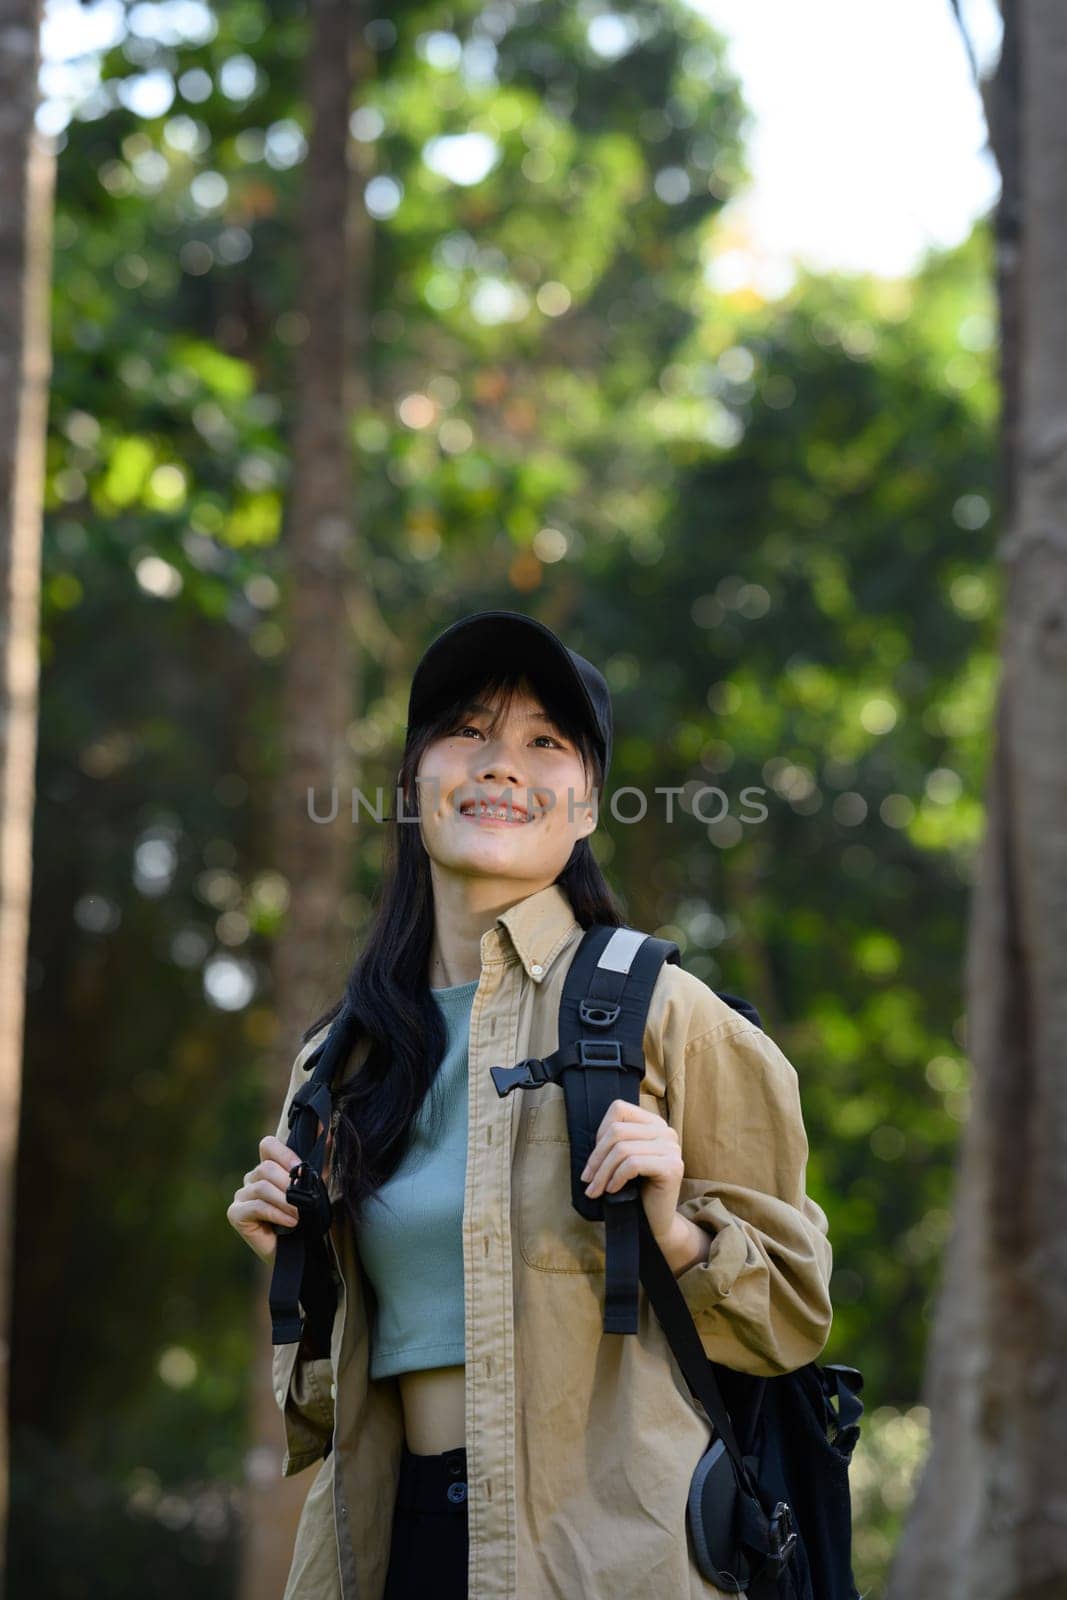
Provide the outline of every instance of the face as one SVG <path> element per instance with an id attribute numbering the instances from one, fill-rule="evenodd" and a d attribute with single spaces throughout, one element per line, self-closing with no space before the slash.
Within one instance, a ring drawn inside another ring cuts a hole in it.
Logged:
<path id="1" fill-rule="evenodd" d="M 535 691 L 525 680 L 516 690 L 508 712 L 491 734 L 490 724 L 500 698 L 481 691 L 447 734 L 425 748 L 417 771 L 421 832 L 436 877 L 443 873 L 497 881 L 512 887 L 535 882 L 540 886 L 554 881 L 569 859 L 575 842 L 594 830 L 592 774 L 586 775 L 577 747 L 549 721 Z M 501 801 L 492 809 L 506 813 L 498 818 L 485 814 L 487 801 Z"/>

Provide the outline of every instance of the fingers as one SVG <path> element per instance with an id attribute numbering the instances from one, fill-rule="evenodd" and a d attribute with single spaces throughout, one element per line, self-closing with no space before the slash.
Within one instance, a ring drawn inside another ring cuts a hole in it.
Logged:
<path id="1" fill-rule="evenodd" d="M 259 1142 L 259 1150 L 262 1158 L 280 1163 L 287 1171 L 297 1164 L 300 1158 L 292 1149 L 275 1136 L 266 1134 Z"/>
<path id="2" fill-rule="evenodd" d="M 586 1195 L 592 1197 L 606 1190 L 613 1192 L 632 1178 L 638 1176 L 665 1176 L 681 1166 L 680 1152 L 665 1148 L 658 1142 L 626 1140 L 612 1148 L 597 1166 L 591 1161 L 584 1172 L 591 1172 L 592 1176 L 585 1186 Z"/>
<path id="3" fill-rule="evenodd" d="M 286 1199 L 290 1179 L 289 1170 L 276 1161 L 264 1160 L 244 1175 L 244 1186 L 236 1192 L 235 1199 L 261 1198 L 288 1212 L 295 1213 L 296 1208 Z"/>
<path id="4" fill-rule="evenodd" d="M 235 1192 L 228 1214 L 232 1224 L 239 1228 L 250 1223 L 271 1221 L 290 1227 L 299 1222 L 299 1211 L 285 1199 L 284 1191 L 267 1179 L 253 1178 Z"/>
<path id="5" fill-rule="evenodd" d="M 276 1220 L 283 1220 L 290 1224 L 299 1220 L 299 1210 L 285 1199 L 285 1189 L 279 1190 L 278 1185 L 265 1178 L 254 1179 L 237 1192 L 234 1198 L 244 1201 L 258 1200 L 278 1214 Z"/>
<path id="6" fill-rule="evenodd" d="M 260 1153 L 264 1160 L 261 1164 L 272 1161 L 282 1165 L 287 1173 L 301 1159 L 290 1147 L 275 1137 L 269 1135 L 260 1140 Z M 322 1174 L 324 1181 L 328 1178 L 333 1138 L 331 1129 L 327 1129 Z"/>
<path id="7" fill-rule="evenodd" d="M 597 1132 L 597 1137 L 588 1161 L 580 1176 L 584 1180 L 594 1173 L 617 1146 L 624 1145 L 629 1149 L 635 1144 L 648 1148 L 653 1140 L 657 1148 L 681 1147 L 676 1130 L 656 1114 L 627 1102 L 614 1101 L 609 1108 Z"/>
<path id="8" fill-rule="evenodd" d="M 267 1134 L 260 1142 L 261 1162 L 244 1174 L 243 1185 L 237 1189 L 227 1215 L 233 1226 L 245 1234 L 257 1231 L 265 1222 L 292 1227 L 300 1220 L 300 1212 L 286 1198 L 290 1172 L 300 1159 L 294 1152 L 275 1137 Z"/>
<path id="9" fill-rule="evenodd" d="M 288 1188 L 290 1171 L 274 1160 L 264 1160 L 255 1168 L 245 1174 L 244 1179 L 246 1184 L 252 1183 L 259 1179 L 265 1179 L 272 1183 L 284 1194 Z"/>
<path id="10" fill-rule="evenodd" d="M 233 1226 L 244 1232 L 250 1224 L 270 1222 L 290 1228 L 300 1219 L 293 1208 L 284 1209 L 263 1196 L 244 1189 L 238 1192 L 227 1213 Z"/>

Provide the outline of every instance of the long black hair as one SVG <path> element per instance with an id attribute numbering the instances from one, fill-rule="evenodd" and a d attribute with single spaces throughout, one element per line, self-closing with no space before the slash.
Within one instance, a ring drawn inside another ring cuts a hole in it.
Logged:
<path id="1" fill-rule="evenodd" d="M 419 798 L 415 779 L 425 747 L 461 726 L 473 700 L 501 694 L 490 728 L 505 717 L 517 690 L 528 683 L 563 736 L 573 743 L 601 801 L 604 778 L 601 760 L 589 727 L 574 702 L 521 664 L 491 666 L 465 683 L 462 694 L 425 725 L 409 728 L 396 785 L 400 814 L 388 818 L 379 906 L 338 1001 L 303 1032 L 303 1043 L 330 1022 L 346 1030 L 344 1060 L 363 1036 L 370 1041 L 364 1064 L 334 1091 L 331 1189 L 340 1195 L 351 1226 L 359 1228 L 365 1204 L 395 1172 L 410 1145 L 415 1117 L 436 1076 L 447 1042 L 444 1021 L 431 995 L 427 977 L 434 930 L 434 909 L 430 861 L 417 819 Z M 617 927 L 626 921 L 585 836 L 576 841 L 569 859 L 555 881 L 567 896 L 577 922 L 585 929 L 595 921 Z"/>

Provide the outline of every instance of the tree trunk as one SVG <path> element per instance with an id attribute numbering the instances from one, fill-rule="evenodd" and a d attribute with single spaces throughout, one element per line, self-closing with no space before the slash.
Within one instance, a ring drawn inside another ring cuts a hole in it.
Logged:
<path id="1" fill-rule="evenodd" d="M 350 0 L 312 0 L 306 94 L 313 120 L 306 166 L 301 231 L 301 308 L 307 329 L 299 363 L 292 491 L 287 522 L 289 565 L 287 648 L 283 681 L 275 819 L 276 862 L 288 885 L 291 902 L 273 961 L 278 1040 L 263 1127 L 273 1131 L 302 1030 L 338 995 L 346 966 L 342 906 L 352 852 L 349 793 L 358 776 L 348 731 L 361 696 L 359 655 L 352 620 L 359 610 L 355 516 L 349 429 L 354 408 L 364 403 L 371 227 L 363 202 L 362 148 L 348 134 L 353 88 L 365 79 L 373 60 L 364 43 L 362 6 Z M 244 1546 L 240 1590 L 242 1600 L 281 1595 L 291 1558 L 296 1524 L 313 1472 L 282 1479 L 283 1428 L 271 1386 L 271 1330 L 267 1304 L 268 1272 L 257 1297 Z M 333 787 L 338 791 L 338 815 L 332 823 L 315 823 L 309 813 L 309 790 L 318 816 L 329 815 Z"/>
<path id="2" fill-rule="evenodd" d="M 51 365 L 49 300 L 51 276 L 51 216 L 54 188 L 54 145 L 35 130 L 41 14 L 39 0 L 0 0 L 0 305 L 0 1553 L 5 1549 L 9 1479 L 7 1422 L 10 1342 L 13 1183 L 20 1107 L 27 941 L 32 873 L 32 825 L 37 734 L 39 608 L 43 485 L 48 394 Z"/>
<path id="3" fill-rule="evenodd" d="M 1067 1340 L 1067 930 L 1067 117 L 1067 11 L 1060 0 L 1013 0 L 1005 6 L 1005 37 L 992 130 L 1006 190 L 1000 208 L 1021 226 L 998 227 L 998 244 L 1019 242 L 1017 295 L 1012 257 L 1000 258 L 1005 506 L 1003 659 L 987 793 L 988 813 L 967 951 L 968 1041 L 973 1070 L 972 1105 L 961 1148 L 955 1211 L 924 1387 L 932 1422 L 932 1446 L 890 1578 L 891 1600 L 1049 1600 L 1067 1593 L 1067 1389 L 1060 1377 Z"/>

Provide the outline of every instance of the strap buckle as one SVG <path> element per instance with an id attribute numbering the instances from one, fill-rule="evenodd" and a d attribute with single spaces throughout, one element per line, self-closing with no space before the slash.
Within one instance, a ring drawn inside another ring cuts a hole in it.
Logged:
<path id="1" fill-rule="evenodd" d="M 490 1074 L 499 1097 L 503 1098 L 515 1088 L 534 1088 L 551 1081 L 543 1060 L 539 1058 L 527 1058 L 511 1067 L 494 1066 L 490 1068 Z"/>
<path id="2" fill-rule="evenodd" d="M 576 1041 L 577 1051 L 577 1064 L 582 1067 L 591 1067 L 622 1068 L 624 1064 L 622 1058 L 622 1046 L 619 1040 L 609 1040 L 580 1038 Z"/>
<path id="3" fill-rule="evenodd" d="M 287 1230 L 292 1233 L 299 1232 L 306 1238 L 319 1238 L 328 1231 L 332 1222 L 332 1206 L 328 1191 L 322 1177 L 308 1161 L 299 1161 L 290 1170 L 286 1198 L 299 1212 L 299 1222 Z"/>
<path id="4" fill-rule="evenodd" d="M 789 1560 L 797 1543 L 797 1533 L 791 1508 L 787 1501 L 778 1501 L 769 1519 L 769 1527 L 772 1544 L 773 1557 L 782 1568 Z"/>
<path id="5" fill-rule="evenodd" d="M 579 1013 L 581 1021 L 597 1027 L 611 1026 L 617 1019 L 621 1009 L 619 1003 L 610 1003 L 594 998 L 586 997 L 579 1002 Z"/>

